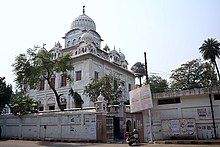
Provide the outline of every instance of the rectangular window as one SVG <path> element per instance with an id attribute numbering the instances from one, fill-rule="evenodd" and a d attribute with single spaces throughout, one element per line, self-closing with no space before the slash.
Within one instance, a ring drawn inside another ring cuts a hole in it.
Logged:
<path id="1" fill-rule="evenodd" d="M 158 101 L 158 105 L 171 104 L 181 103 L 180 102 L 180 98 L 170 98 L 166 99 L 159 99 Z"/>
<path id="2" fill-rule="evenodd" d="M 114 78 L 113 85 L 114 89 L 117 89 L 119 85 L 119 82 L 115 79 Z"/>
<path id="3" fill-rule="evenodd" d="M 131 91 L 131 84 L 128 84 L 128 90 Z"/>
<path id="4" fill-rule="evenodd" d="M 55 110 L 55 106 L 54 105 L 50 105 L 52 106 L 49 106 L 49 110 Z"/>
<path id="5" fill-rule="evenodd" d="M 40 83 L 40 90 L 44 90 L 44 80 L 41 80 Z"/>
<path id="6" fill-rule="evenodd" d="M 215 94 L 214 96 L 214 100 L 220 100 L 220 94 Z"/>
<path id="7" fill-rule="evenodd" d="M 61 78 L 61 87 L 66 86 L 66 78 L 67 80 L 66 76 L 62 75 Z"/>
<path id="8" fill-rule="evenodd" d="M 77 71 L 75 72 L 76 74 L 76 81 L 82 80 L 81 79 L 81 71 Z"/>
<path id="9" fill-rule="evenodd" d="M 43 111 L 43 106 L 40 106 L 39 109 L 39 111 Z"/>
<path id="10" fill-rule="evenodd" d="M 99 76 L 99 72 L 95 71 L 94 75 L 94 79 L 97 80 L 98 80 Z"/>
<path id="11" fill-rule="evenodd" d="M 61 104 L 61 108 L 64 109 L 66 109 L 66 104 Z"/>
<path id="12" fill-rule="evenodd" d="M 54 89 L 55 87 L 55 78 L 51 78 L 51 85 Z"/>

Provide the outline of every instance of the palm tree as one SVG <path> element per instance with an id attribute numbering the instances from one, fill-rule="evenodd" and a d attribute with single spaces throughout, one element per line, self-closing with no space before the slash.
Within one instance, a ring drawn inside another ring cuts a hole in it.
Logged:
<path id="1" fill-rule="evenodd" d="M 217 40 L 212 38 L 208 38 L 207 40 L 204 40 L 204 42 L 200 48 L 199 47 L 200 52 L 205 60 L 211 60 L 211 61 L 214 65 L 217 71 L 219 81 L 220 79 L 220 75 L 216 60 L 216 58 L 220 58 L 220 44 Z"/>
<path id="2" fill-rule="evenodd" d="M 136 62 L 131 68 L 131 71 L 134 73 L 135 77 L 138 77 L 140 82 L 140 86 L 142 86 L 141 78 L 144 76 L 146 71 L 145 70 L 145 65 L 144 64 L 140 62 Z"/>
<path id="3" fill-rule="evenodd" d="M 220 76 L 218 68 L 216 61 L 216 58 L 220 58 L 220 44 L 217 40 L 212 38 L 208 38 L 207 40 L 204 40 L 204 42 L 200 48 L 199 47 L 200 52 L 205 60 L 211 60 L 211 61 L 214 65 L 216 68 L 219 80 L 220 82 Z M 216 128 L 215 124 L 215 120 L 213 106 L 212 101 L 211 94 L 209 94 L 210 104 L 212 117 L 214 132 L 215 139 L 217 139 Z"/>

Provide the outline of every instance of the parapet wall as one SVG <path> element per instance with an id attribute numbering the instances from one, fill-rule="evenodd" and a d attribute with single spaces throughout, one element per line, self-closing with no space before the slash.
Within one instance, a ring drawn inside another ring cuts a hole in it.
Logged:
<path id="1" fill-rule="evenodd" d="M 168 92 L 158 93 L 154 93 L 152 94 L 154 99 L 163 98 L 179 97 L 184 96 L 192 96 L 206 94 L 215 94 L 215 93 L 219 94 L 220 92 L 220 87 L 218 86 L 214 86 L 216 87 L 204 88 L 196 88 L 188 90 L 177 91 L 173 92 Z"/>

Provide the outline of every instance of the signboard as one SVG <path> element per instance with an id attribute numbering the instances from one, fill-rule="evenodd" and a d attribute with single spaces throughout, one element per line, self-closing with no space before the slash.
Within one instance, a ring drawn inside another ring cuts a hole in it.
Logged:
<path id="1" fill-rule="evenodd" d="M 145 110 L 153 107 L 152 97 L 151 94 L 150 85 L 148 84 L 149 85 L 145 85 L 139 88 L 133 90 L 129 92 L 130 100 L 130 107 L 131 113 L 132 113 Z"/>
<path id="2" fill-rule="evenodd" d="M 162 120 L 161 125 L 162 130 L 162 134 L 166 136 L 196 136 L 196 128 L 195 119 L 174 119 L 172 120 Z"/>

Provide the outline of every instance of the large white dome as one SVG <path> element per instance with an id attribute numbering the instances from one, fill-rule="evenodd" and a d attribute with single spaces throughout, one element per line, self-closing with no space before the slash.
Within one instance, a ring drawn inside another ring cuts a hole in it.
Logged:
<path id="1" fill-rule="evenodd" d="M 96 26 L 94 21 L 89 17 L 85 14 L 83 12 L 83 14 L 79 16 L 72 22 L 71 26 L 71 30 L 74 29 L 78 28 L 83 29 L 92 30 L 96 31 Z"/>

